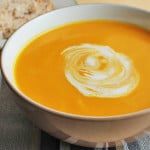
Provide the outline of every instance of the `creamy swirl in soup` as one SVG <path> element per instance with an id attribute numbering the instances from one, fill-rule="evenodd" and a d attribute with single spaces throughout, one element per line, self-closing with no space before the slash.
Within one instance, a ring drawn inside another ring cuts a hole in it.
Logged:
<path id="1" fill-rule="evenodd" d="M 127 56 L 125 54 L 119 53 L 114 50 L 108 46 L 104 46 L 88 44 L 84 44 L 82 45 L 76 46 L 72 46 L 64 50 L 61 54 L 64 55 L 65 59 L 65 75 L 68 81 L 75 87 L 84 95 L 86 96 L 101 97 L 118 97 L 125 96 L 131 93 L 137 86 L 139 82 L 139 75 L 131 59 Z"/>

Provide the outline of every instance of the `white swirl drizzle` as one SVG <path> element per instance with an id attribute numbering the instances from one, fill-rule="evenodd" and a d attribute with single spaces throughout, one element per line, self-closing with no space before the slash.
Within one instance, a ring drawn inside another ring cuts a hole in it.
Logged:
<path id="1" fill-rule="evenodd" d="M 107 98 L 120 97 L 125 96 L 131 93 L 137 86 L 139 82 L 139 75 L 136 70 L 131 59 L 125 55 L 120 53 L 115 52 L 113 49 L 108 46 L 104 46 L 88 44 L 85 44 L 77 46 L 72 46 L 64 50 L 60 53 L 64 56 L 65 60 L 65 75 L 68 81 L 82 93 L 83 95 L 91 97 L 103 97 Z"/>

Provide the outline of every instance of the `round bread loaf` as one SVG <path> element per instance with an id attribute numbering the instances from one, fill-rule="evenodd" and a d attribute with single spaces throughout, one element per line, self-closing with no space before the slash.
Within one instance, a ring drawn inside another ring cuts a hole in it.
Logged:
<path id="1" fill-rule="evenodd" d="M 0 0 L 0 40 L 7 38 L 17 29 L 22 25 L 35 17 L 52 10 L 53 7 L 52 4 L 51 0 Z"/>

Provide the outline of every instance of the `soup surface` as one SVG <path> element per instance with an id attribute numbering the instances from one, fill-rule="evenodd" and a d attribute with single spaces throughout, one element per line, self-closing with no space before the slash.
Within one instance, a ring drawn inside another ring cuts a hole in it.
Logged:
<path id="1" fill-rule="evenodd" d="M 150 60 L 149 56 L 150 46 L 150 32 L 136 26 L 124 23 L 111 21 L 99 20 L 89 21 L 77 22 L 59 27 L 42 34 L 31 41 L 25 46 L 19 55 L 14 66 L 14 76 L 18 87 L 23 93 L 37 102 L 48 107 L 61 111 L 73 114 L 77 114 L 85 116 L 111 116 L 131 113 L 148 108 L 150 108 L 150 95 L 149 91 L 150 87 L 150 66 L 149 68 Z"/>

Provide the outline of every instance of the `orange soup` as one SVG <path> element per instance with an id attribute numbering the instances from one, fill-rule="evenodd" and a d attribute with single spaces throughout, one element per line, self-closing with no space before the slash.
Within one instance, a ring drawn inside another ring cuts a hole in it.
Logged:
<path id="1" fill-rule="evenodd" d="M 134 25 L 114 21 L 96 20 L 94 21 L 89 21 L 77 22 L 59 27 L 42 34 L 31 41 L 25 46 L 19 55 L 14 66 L 14 76 L 18 87 L 23 93 L 37 102 L 45 106 L 64 112 L 86 116 L 112 116 L 126 114 L 139 111 L 145 109 L 150 108 L 150 60 L 149 56 L 150 50 L 150 32 Z"/>

